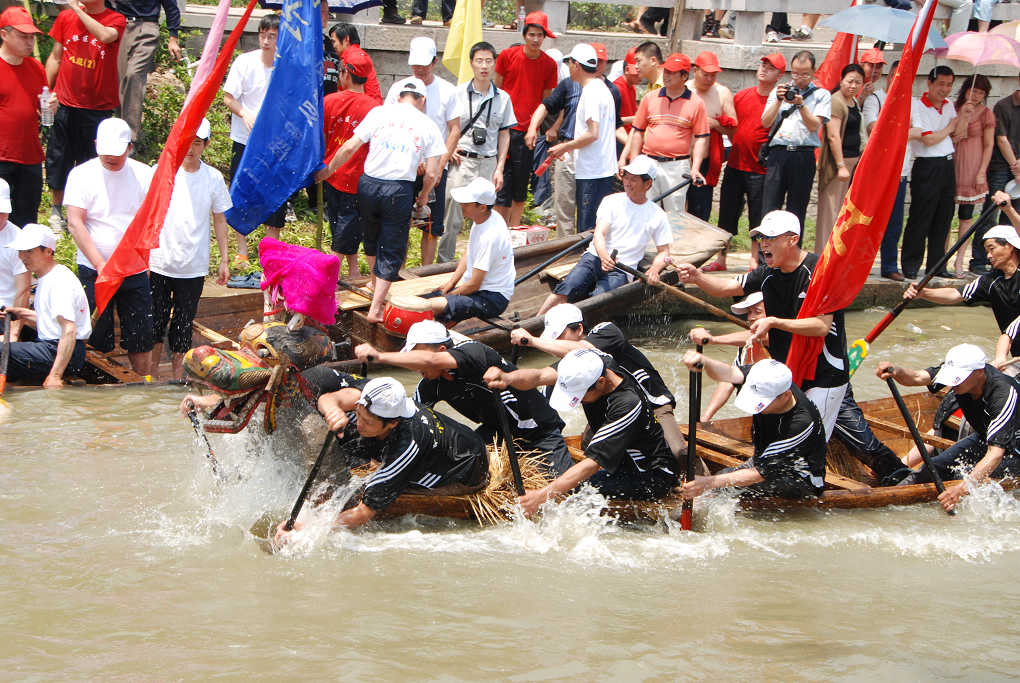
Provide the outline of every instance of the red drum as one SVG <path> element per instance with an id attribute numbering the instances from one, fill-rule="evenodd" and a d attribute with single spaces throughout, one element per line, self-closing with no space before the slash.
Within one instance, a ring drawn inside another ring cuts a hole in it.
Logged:
<path id="1" fill-rule="evenodd" d="M 413 324 L 425 320 L 434 320 L 434 315 L 428 300 L 421 297 L 410 295 L 396 295 L 391 297 L 384 310 L 383 326 L 390 332 L 405 338 L 408 331 Z"/>

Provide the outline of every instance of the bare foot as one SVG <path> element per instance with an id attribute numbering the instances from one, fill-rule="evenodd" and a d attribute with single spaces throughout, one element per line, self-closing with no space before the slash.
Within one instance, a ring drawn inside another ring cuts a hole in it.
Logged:
<path id="1" fill-rule="evenodd" d="M 382 310 L 375 308 L 377 307 L 372 306 L 366 316 L 367 321 L 374 323 L 382 323 L 384 319 L 382 314 Z"/>

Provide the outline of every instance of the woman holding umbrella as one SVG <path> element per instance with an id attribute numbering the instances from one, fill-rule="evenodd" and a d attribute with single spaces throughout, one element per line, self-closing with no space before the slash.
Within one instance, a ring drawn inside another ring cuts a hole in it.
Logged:
<path id="1" fill-rule="evenodd" d="M 965 80 L 955 103 L 961 121 L 952 137 L 955 146 L 954 161 L 956 180 L 955 200 L 958 206 L 959 234 L 966 232 L 971 225 L 975 206 L 983 202 L 988 193 L 986 174 L 994 145 L 995 119 L 992 111 L 985 105 L 990 88 L 989 80 L 984 75 L 975 75 Z M 963 276 L 965 247 L 957 251 L 954 264 L 955 276 L 959 278 Z M 952 241 L 951 235 L 947 240 L 947 250 Z"/>

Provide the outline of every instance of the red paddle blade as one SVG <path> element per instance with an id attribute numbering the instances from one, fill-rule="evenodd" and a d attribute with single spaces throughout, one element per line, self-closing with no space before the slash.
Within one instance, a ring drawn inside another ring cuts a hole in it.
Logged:
<path id="1" fill-rule="evenodd" d="M 535 176 L 541 176 L 547 171 L 553 160 L 553 157 L 547 156 L 545 160 L 538 167 L 535 172 Z"/>
<path id="2" fill-rule="evenodd" d="M 682 530 L 688 531 L 692 529 L 692 524 L 693 502 L 689 500 L 683 502 L 680 522 Z"/>

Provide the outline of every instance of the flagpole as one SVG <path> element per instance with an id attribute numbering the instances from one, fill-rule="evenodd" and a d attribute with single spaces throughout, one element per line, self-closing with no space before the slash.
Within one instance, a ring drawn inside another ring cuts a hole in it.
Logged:
<path id="1" fill-rule="evenodd" d="M 316 184 L 317 206 L 317 220 L 315 244 L 317 250 L 322 251 L 323 247 L 323 181 L 318 181 Z"/>

